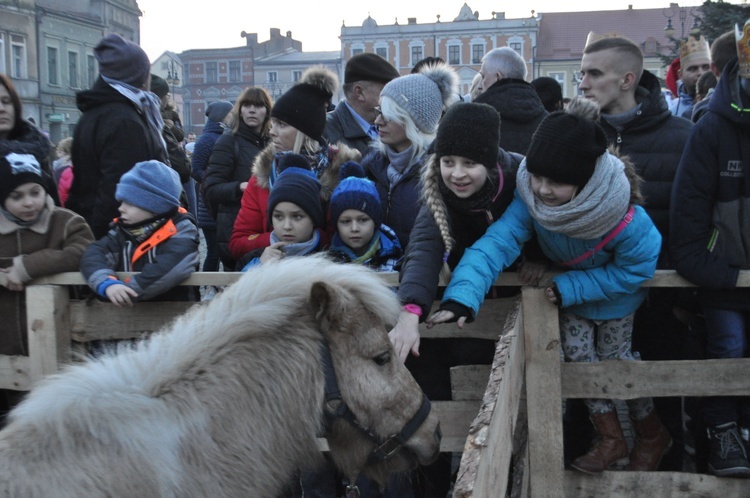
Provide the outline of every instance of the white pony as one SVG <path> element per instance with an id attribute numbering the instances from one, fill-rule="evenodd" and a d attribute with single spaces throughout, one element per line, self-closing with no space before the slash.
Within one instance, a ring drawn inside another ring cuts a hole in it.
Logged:
<path id="1" fill-rule="evenodd" d="M 328 343 L 342 399 L 357 421 L 338 419 L 330 424 L 328 435 L 331 456 L 347 477 L 363 472 L 383 483 L 389 473 L 431 462 L 439 452 L 440 428 L 434 412 L 414 424 L 414 416 L 426 405 L 421 390 L 394 353 L 386 333 L 395 321 L 400 307 L 391 289 L 375 274 L 358 265 L 331 263 L 319 255 L 260 265 L 205 306 L 197 306 L 162 331 L 136 345 L 68 369 L 41 382 L 11 414 L 9 424 L 0 434 L 0 496 L 21 497 L 277 497 L 295 482 L 297 474 L 322 460 L 315 438 L 325 431 L 326 393 L 320 346 Z M 373 450 L 384 437 L 398 433 L 407 425 L 414 425 L 413 434 L 387 458 L 372 459 Z"/>

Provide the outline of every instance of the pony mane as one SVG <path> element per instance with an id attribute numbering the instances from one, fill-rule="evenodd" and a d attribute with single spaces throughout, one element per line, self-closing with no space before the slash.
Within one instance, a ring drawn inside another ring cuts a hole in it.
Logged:
<path id="1" fill-rule="evenodd" d="M 133 345 L 125 345 L 83 364 L 70 366 L 61 372 L 44 379 L 12 413 L 11 419 L 34 424 L 44 424 L 45 428 L 63 435 L 62 424 L 73 421 L 96 432 L 96 421 L 93 417 L 101 403 L 123 404 L 118 416 L 123 425 L 135 423 L 136 417 L 151 413 L 154 421 L 161 419 L 156 398 L 169 391 L 175 383 L 199 376 L 236 342 L 282 334 L 318 334 L 312 327 L 288 327 L 308 309 L 311 288 L 317 281 L 340 286 L 358 299 L 369 311 L 389 325 L 395 324 L 400 308 L 396 295 L 375 272 L 359 265 L 334 263 L 321 254 L 307 257 L 291 257 L 257 266 L 207 304 L 198 305 L 148 338 Z M 115 393 L 135 394 L 120 400 Z M 152 430 L 170 432 L 163 425 Z M 202 424 L 201 420 L 190 420 L 189 424 Z"/>

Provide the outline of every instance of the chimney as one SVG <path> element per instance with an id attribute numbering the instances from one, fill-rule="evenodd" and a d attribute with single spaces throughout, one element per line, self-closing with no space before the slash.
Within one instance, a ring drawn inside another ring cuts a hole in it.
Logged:
<path id="1" fill-rule="evenodd" d="M 273 39 L 281 37 L 279 28 L 270 28 L 270 39 Z"/>
<path id="2" fill-rule="evenodd" d="M 416 17 L 409 17 L 407 20 L 409 25 L 413 25 L 417 24 L 417 20 Z"/>
<path id="3" fill-rule="evenodd" d="M 244 31 L 242 31 L 241 36 L 245 38 L 246 38 L 246 45 L 249 46 L 254 46 L 258 44 L 258 37 L 257 33 L 247 33 Z"/>
<path id="4" fill-rule="evenodd" d="M 291 31 L 287 31 L 286 33 L 286 37 L 291 39 L 292 37 L 292 33 Z"/>

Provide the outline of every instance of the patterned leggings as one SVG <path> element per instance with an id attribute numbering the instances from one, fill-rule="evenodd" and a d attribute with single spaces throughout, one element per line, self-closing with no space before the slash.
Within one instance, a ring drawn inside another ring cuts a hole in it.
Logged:
<path id="1" fill-rule="evenodd" d="M 559 316 L 562 346 L 565 362 L 596 362 L 606 360 L 620 360 L 639 361 L 640 357 L 632 352 L 632 334 L 634 313 L 618 319 L 602 320 L 591 320 L 569 313 L 561 311 Z M 653 411 L 653 402 L 651 398 L 641 398 L 627 401 L 631 417 L 640 421 Z M 590 413 L 600 414 L 614 410 L 614 405 L 610 399 L 585 399 L 584 402 Z"/>

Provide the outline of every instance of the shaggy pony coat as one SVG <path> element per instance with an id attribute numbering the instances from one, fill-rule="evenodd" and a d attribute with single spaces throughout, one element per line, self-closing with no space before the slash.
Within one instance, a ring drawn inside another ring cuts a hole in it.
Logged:
<path id="1" fill-rule="evenodd" d="M 324 339 L 329 344 L 342 396 L 363 426 L 383 437 L 399 431 L 420 405 L 423 394 L 394 353 L 385 332 L 395 321 L 400 308 L 393 292 L 373 273 L 357 265 L 339 265 L 316 255 L 266 264 L 246 273 L 240 280 L 206 306 L 198 306 L 149 339 L 43 380 L 11 415 L 11 422 L 0 434 L 0 496 L 31 497 L 157 496 L 162 497 L 277 497 L 302 469 L 322 460 L 315 437 L 323 432 L 324 382 L 319 352 Z M 407 469 L 417 459 L 424 464 L 436 456 L 440 440 L 436 416 L 432 413 L 395 459 L 364 471 L 382 482 L 390 471 Z M 328 437 L 332 457 L 347 476 L 360 472 L 373 445 L 363 432 L 343 421 L 334 422 Z"/>

